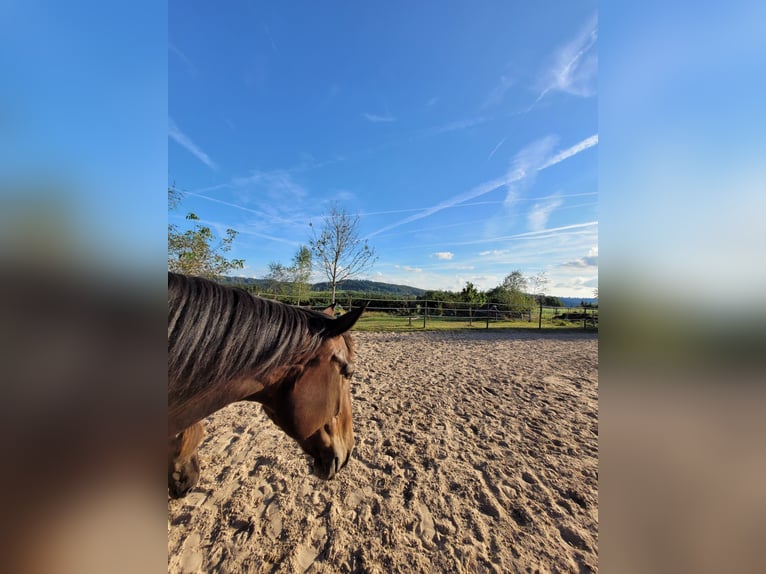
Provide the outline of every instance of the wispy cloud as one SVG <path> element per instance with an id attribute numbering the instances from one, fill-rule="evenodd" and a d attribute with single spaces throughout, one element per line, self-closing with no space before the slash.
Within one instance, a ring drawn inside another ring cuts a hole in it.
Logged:
<path id="1" fill-rule="evenodd" d="M 232 178 L 231 182 L 189 192 L 188 195 L 233 208 L 257 216 L 251 225 L 257 225 L 259 229 L 275 233 L 298 228 L 304 227 L 310 216 L 308 210 L 312 206 L 307 205 L 308 192 L 303 185 L 293 179 L 290 173 L 284 170 L 263 171 L 255 170 L 248 176 Z M 202 194 L 203 192 L 216 190 L 220 188 L 225 188 L 233 190 L 234 197 L 232 201 L 228 201 Z"/>
<path id="2" fill-rule="evenodd" d="M 593 14 L 574 39 L 563 46 L 553 54 L 552 62 L 541 76 L 540 82 L 541 90 L 535 102 L 539 102 L 545 95 L 553 91 L 559 91 L 583 97 L 595 95 L 595 80 L 597 73 L 598 59 L 595 47 L 598 36 L 598 23 L 596 14 Z"/>
<path id="3" fill-rule="evenodd" d="M 197 69 L 188 57 L 176 46 L 172 42 L 168 42 L 168 47 L 169 51 L 176 55 L 184 64 L 186 66 L 188 73 L 192 76 L 197 76 Z"/>
<path id="4" fill-rule="evenodd" d="M 256 237 L 290 245 L 295 246 L 303 245 L 304 244 L 300 241 L 288 239 L 280 235 L 271 235 L 257 232 L 252 229 L 252 226 L 248 226 L 238 230 L 238 233 L 244 235 Z"/>
<path id="5" fill-rule="evenodd" d="M 492 150 L 487 158 L 487 161 L 491 159 L 498 150 L 504 143 L 507 139 L 507 137 L 505 137 L 501 140 L 500 140 Z"/>
<path id="6" fill-rule="evenodd" d="M 275 41 L 271 33 L 270 27 L 264 22 L 263 22 L 262 26 L 269 41 L 272 49 L 275 53 L 279 53 L 279 50 Z"/>
<path id="7" fill-rule="evenodd" d="M 415 267 L 407 265 L 394 265 L 394 268 L 399 269 L 410 272 L 420 273 L 424 272 L 422 268 Z"/>
<path id="8" fill-rule="evenodd" d="M 537 169 L 541 170 L 556 164 L 585 150 L 598 144 L 598 134 L 595 134 L 557 154 L 551 158 L 543 165 Z"/>
<path id="9" fill-rule="evenodd" d="M 506 183 L 506 178 L 498 178 L 498 179 L 487 182 L 477 186 L 465 193 L 443 201 L 438 204 L 423 210 L 411 216 L 370 233 L 367 237 L 372 237 L 381 233 L 400 226 L 409 223 L 422 219 L 443 210 L 477 197 L 483 195 L 500 187 Z"/>
<path id="10" fill-rule="evenodd" d="M 396 117 L 387 112 L 386 115 L 381 115 L 366 113 L 361 115 L 363 115 L 368 121 L 375 123 L 392 122 L 396 121 Z"/>
<path id="11" fill-rule="evenodd" d="M 295 181 L 289 172 L 285 170 L 275 170 L 269 171 L 253 170 L 249 176 L 233 178 L 232 183 L 237 186 L 245 186 L 257 188 L 261 194 L 265 194 L 270 200 L 279 200 L 288 203 L 305 198 L 307 194 L 306 190 L 302 185 Z"/>
<path id="12" fill-rule="evenodd" d="M 513 83 L 509 77 L 502 75 L 499 84 L 492 89 L 484 102 L 481 106 L 482 109 L 495 106 L 501 103 L 507 91 L 512 87 Z"/>
<path id="13" fill-rule="evenodd" d="M 505 202 L 506 207 L 512 206 L 518 199 L 523 187 L 533 185 L 536 173 L 540 170 L 552 153 L 558 139 L 552 135 L 537 140 L 526 146 L 516 153 L 510 163 L 508 171 L 508 181 Z"/>
<path id="14" fill-rule="evenodd" d="M 555 198 L 544 202 L 536 203 L 531 209 L 527 216 L 528 224 L 529 228 L 534 231 L 538 231 L 545 228 L 551 215 L 555 209 L 562 205 L 563 200 L 559 198 Z"/>
<path id="15" fill-rule="evenodd" d="M 432 129 L 434 134 L 439 134 L 470 128 L 486 122 L 492 118 L 482 116 L 463 120 L 458 120 Z"/>
<path id="16" fill-rule="evenodd" d="M 454 253 L 447 251 L 445 252 L 437 252 L 432 254 L 432 256 L 438 258 L 436 259 L 445 260 L 449 260 L 453 259 L 454 255 Z"/>
<path id="17" fill-rule="evenodd" d="M 308 217 L 307 205 L 308 191 L 302 184 L 297 181 L 288 170 L 279 169 L 269 171 L 253 170 L 249 176 L 233 178 L 232 183 L 238 188 L 241 201 L 254 205 L 265 216 L 261 224 L 295 225 L 306 221 Z"/>
<path id="18" fill-rule="evenodd" d="M 544 153 L 552 147 L 553 138 L 544 138 L 528 146 L 517 155 L 509 171 L 506 176 L 485 182 L 459 195 L 452 197 L 401 220 L 370 233 L 367 237 L 372 237 L 389 230 L 430 216 L 443 210 L 466 202 L 513 183 L 523 180 L 535 171 L 540 171 L 591 147 L 597 143 L 597 135 L 591 137 L 553 156 L 551 160 L 544 161 Z M 592 142 L 587 145 L 582 145 L 587 141 Z"/>
<path id="19" fill-rule="evenodd" d="M 544 229 L 517 234 L 502 238 L 496 238 L 499 239 L 515 239 L 538 236 L 544 235 L 557 234 L 561 232 L 576 229 L 598 226 L 598 221 L 591 221 L 582 223 L 574 224 L 552 228 Z"/>
<path id="20" fill-rule="evenodd" d="M 217 171 L 218 167 L 210 158 L 207 154 L 203 151 L 184 133 L 180 130 L 172 118 L 169 117 L 168 136 L 191 153 L 206 165 L 212 169 Z"/>

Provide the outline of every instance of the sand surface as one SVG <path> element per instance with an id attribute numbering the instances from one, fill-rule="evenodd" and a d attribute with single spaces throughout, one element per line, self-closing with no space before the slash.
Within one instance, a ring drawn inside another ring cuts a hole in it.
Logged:
<path id="1" fill-rule="evenodd" d="M 349 465 L 332 481 L 322 481 L 309 474 L 308 457 L 263 415 L 259 404 L 233 404 L 208 418 L 208 434 L 200 450 L 202 476 L 199 485 L 184 499 L 168 501 L 168 572 L 530 572 L 598 572 L 598 343 L 595 334 L 528 333 L 477 330 L 472 332 L 356 333 L 357 367 L 352 385 L 356 447 Z"/>

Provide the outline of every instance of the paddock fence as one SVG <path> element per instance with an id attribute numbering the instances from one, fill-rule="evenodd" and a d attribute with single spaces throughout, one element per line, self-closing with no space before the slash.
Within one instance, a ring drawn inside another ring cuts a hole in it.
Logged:
<path id="1" fill-rule="evenodd" d="M 547 306 L 536 303 L 531 306 L 517 306 L 498 303 L 475 304 L 466 302 L 411 298 L 377 298 L 373 295 L 339 293 L 336 297 L 336 312 L 341 313 L 346 310 L 367 304 L 366 312 L 357 324 L 361 328 L 388 330 L 444 329 L 468 327 L 475 328 L 529 328 L 546 329 L 575 328 L 598 330 L 598 308 L 594 306 Z M 322 292 L 309 292 L 302 297 L 260 292 L 250 289 L 254 295 L 317 309 L 324 309 L 330 305 L 330 295 Z"/>

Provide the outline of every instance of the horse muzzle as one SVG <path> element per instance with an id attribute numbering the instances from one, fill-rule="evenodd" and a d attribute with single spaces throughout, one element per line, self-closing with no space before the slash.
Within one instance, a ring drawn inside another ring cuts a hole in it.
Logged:
<path id="1" fill-rule="evenodd" d="M 315 475 L 324 480 L 329 480 L 333 478 L 348 464 L 353 447 L 349 450 L 343 449 L 343 453 L 338 449 L 329 450 L 314 459 L 314 464 L 313 468 Z"/>

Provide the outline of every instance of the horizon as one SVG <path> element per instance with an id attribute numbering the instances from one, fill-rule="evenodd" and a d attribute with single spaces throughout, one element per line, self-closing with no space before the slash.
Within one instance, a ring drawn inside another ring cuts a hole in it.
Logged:
<path id="1" fill-rule="evenodd" d="M 419 287 L 414 285 L 402 284 L 395 284 L 384 282 L 380 282 L 373 280 L 365 279 L 361 281 L 369 281 L 397 287 L 416 289 L 424 292 L 435 291 L 449 291 L 445 290 Z M 578 296 L 554 295 L 544 294 L 548 296 L 556 297 L 562 299 L 581 299 L 587 301 L 597 301 L 598 297 L 593 294 L 589 296 Z M 251 277 L 240 275 L 226 275 L 225 278 L 230 279 L 249 279 L 261 281 L 267 281 L 262 277 Z M 350 281 L 358 281 L 358 279 L 347 279 L 338 282 L 338 292 L 344 292 L 343 284 Z M 326 283 L 330 283 L 329 281 L 320 279 L 319 281 L 313 281 L 308 284 L 313 287 L 319 284 Z M 463 290 L 461 289 L 453 292 L 458 293 Z M 525 294 L 532 296 L 532 293 L 526 292 Z M 486 290 L 479 290 L 482 292 L 488 291 Z"/>
<path id="2" fill-rule="evenodd" d="M 389 4 L 383 9 L 374 5 L 321 4 L 193 6 L 172 1 L 169 5 L 168 73 L 169 77 L 168 142 L 169 182 L 185 194 L 180 207 L 169 213 L 169 221 L 186 229 L 185 213 L 193 211 L 221 237 L 229 226 L 239 232 L 229 257 L 245 260 L 245 268 L 231 274 L 263 279 L 271 262 L 289 264 L 300 246 L 308 244 L 311 230 L 333 204 L 360 218 L 358 232 L 377 251 L 378 259 L 370 271 L 356 278 L 433 290 L 459 291 L 470 281 L 483 292 L 496 286 L 515 269 L 528 277 L 544 270 L 549 278 L 546 295 L 591 298 L 598 285 L 597 99 L 596 95 L 598 26 L 595 1 L 547 10 L 545 5 Z M 315 270 L 311 282 L 327 280 Z"/>

